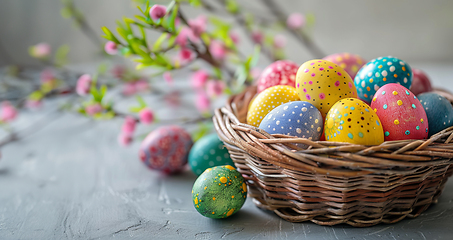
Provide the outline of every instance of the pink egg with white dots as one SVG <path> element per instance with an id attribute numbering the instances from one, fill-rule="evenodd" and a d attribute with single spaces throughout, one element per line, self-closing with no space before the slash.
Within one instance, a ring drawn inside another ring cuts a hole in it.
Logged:
<path id="1" fill-rule="evenodd" d="M 299 67 L 296 63 L 288 60 L 281 60 L 273 63 L 264 69 L 258 81 L 257 86 L 258 93 L 259 93 L 270 87 L 278 85 L 287 85 L 295 88 L 295 79 L 297 71 Z"/>
<path id="2" fill-rule="evenodd" d="M 358 55 L 354 54 L 346 53 L 337 53 L 335 54 L 329 55 L 323 58 L 325 60 L 332 62 L 336 64 L 345 70 L 351 77 L 354 80 L 355 76 L 359 70 L 366 62 L 363 58 Z"/>
<path id="3" fill-rule="evenodd" d="M 399 84 L 391 83 L 383 86 L 377 91 L 371 103 L 371 107 L 376 113 L 381 121 L 384 132 L 384 141 L 415 139 L 426 139 L 429 133 L 428 120 L 425 110 L 415 95 L 410 90 Z"/>

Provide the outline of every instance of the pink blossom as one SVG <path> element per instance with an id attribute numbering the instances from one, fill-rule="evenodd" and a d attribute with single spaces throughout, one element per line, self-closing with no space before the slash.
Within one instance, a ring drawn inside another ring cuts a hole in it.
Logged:
<path id="1" fill-rule="evenodd" d="M 40 43 L 32 47 L 31 55 L 34 57 L 39 58 L 45 58 L 49 57 L 49 56 L 51 52 L 51 47 L 49 44 L 45 43 Z"/>
<path id="2" fill-rule="evenodd" d="M 223 43 L 219 41 L 212 41 L 209 46 L 209 49 L 212 55 L 215 59 L 222 60 L 225 58 L 227 51 Z"/>
<path id="3" fill-rule="evenodd" d="M 207 82 L 206 87 L 207 94 L 211 97 L 216 97 L 222 94 L 225 88 L 225 83 L 221 81 L 216 80 L 212 80 Z"/>
<path id="4" fill-rule="evenodd" d="M 191 28 L 185 27 L 183 27 L 176 38 L 175 42 L 182 47 L 185 47 L 188 39 L 194 43 L 198 43 L 200 39 L 199 36 L 196 36 Z"/>
<path id="5" fill-rule="evenodd" d="M 234 44 L 238 44 L 240 42 L 239 35 L 235 32 L 230 32 L 230 35 L 229 35 Z"/>
<path id="6" fill-rule="evenodd" d="M 41 83 L 47 83 L 53 81 L 55 78 L 53 73 L 51 69 L 46 68 L 46 69 L 41 72 Z"/>
<path id="7" fill-rule="evenodd" d="M 42 107 L 42 101 L 40 100 L 27 99 L 25 105 L 27 108 L 32 109 L 37 109 L 41 107 Z"/>
<path id="8" fill-rule="evenodd" d="M 1 103 L 2 107 L 2 108 L 0 120 L 4 122 L 10 122 L 14 120 L 16 118 L 17 114 L 17 110 L 7 101 Z"/>
<path id="9" fill-rule="evenodd" d="M 196 100 L 196 106 L 199 112 L 205 112 L 209 110 L 210 105 L 210 101 L 208 97 L 205 92 L 200 91 L 197 93 Z"/>
<path id="10" fill-rule="evenodd" d="M 252 34 L 252 38 L 254 42 L 254 43 L 261 44 L 262 44 L 264 39 L 264 34 L 263 36 L 262 32 L 258 31 L 253 31 Z"/>
<path id="11" fill-rule="evenodd" d="M 203 70 L 199 70 L 195 72 L 194 72 L 192 76 L 191 81 L 192 87 L 196 89 L 200 89 L 203 88 L 209 78 L 209 74 L 205 71 Z"/>
<path id="12" fill-rule="evenodd" d="M 143 79 L 140 79 L 135 82 L 135 87 L 136 91 L 138 91 L 142 92 L 148 90 L 150 87 L 148 81 L 147 81 Z"/>
<path id="13" fill-rule="evenodd" d="M 132 135 L 134 133 L 136 124 L 136 120 L 132 117 L 131 116 L 127 116 L 125 119 L 124 123 L 123 123 L 121 131 L 122 133 Z"/>
<path id="14" fill-rule="evenodd" d="M 89 74 L 85 74 L 81 76 L 80 76 L 77 82 L 76 89 L 77 94 L 78 94 L 81 96 L 87 95 L 90 91 L 92 80 L 91 76 Z"/>
<path id="15" fill-rule="evenodd" d="M 109 41 L 105 44 L 104 48 L 105 52 L 110 55 L 116 55 L 118 51 L 117 44 L 115 42 Z"/>
<path id="16" fill-rule="evenodd" d="M 139 116 L 141 123 L 146 124 L 150 124 L 152 123 L 154 119 L 154 115 L 152 111 L 146 107 L 139 112 Z"/>
<path id="17" fill-rule="evenodd" d="M 132 142 L 133 138 L 131 134 L 121 133 L 120 134 L 118 138 L 118 141 L 120 145 L 124 147 L 129 146 Z"/>
<path id="18" fill-rule="evenodd" d="M 274 46 L 277 48 L 283 48 L 286 44 L 286 37 L 284 35 L 278 34 L 274 37 Z"/>
<path id="19" fill-rule="evenodd" d="M 88 115 L 92 116 L 98 113 L 102 112 L 103 108 L 102 107 L 99 103 L 94 103 L 96 104 L 92 104 L 85 107 L 85 111 Z"/>
<path id="20" fill-rule="evenodd" d="M 120 79 L 123 78 L 124 75 L 126 71 L 125 67 L 118 65 L 116 66 L 112 69 L 112 72 L 113 76 Z"/>
<path id="21" fill-rule="evenodd" d="M 304 26 L 305 22 L 305 16 L 299 13 L 292 13 L 287 19 L 287 26 L 291 29 L 296 29 Z"/>
<path id="22" fill-rule="evenodd" d="M 165 16 L 167 10 L 166 6 L 156 4 L 152 6 L 149 13 L 151 18 L 156 21 L 157 20 Z"/>
<path id="23" fill-rule="evenodd" d="M 263 70 L 257 67 L 255 67 L 251 69 L 250 73 L 251 77 L 255 79 L 260 77 L 262 71 Z"/>
<path id="24" fill-rule="evenodd" d="M 194 19 L 190 19 L 188 22 L 189 25 L 192 30 L 193 35 L 197 37 L 200 37 L 202 33 L 206 31 L 207 24 L 207 20 L 206 16 L 202 15 L 201 15 Z"/>
<path id="25" fill-rule="evenodd" d="M 165 72 L 163 75 L 163 77 L 167 84 L 171 86 L 172 84 L 173 86 L 173 80 L 172 76 L 170 72 Z"/>
<path id="26" fill-rule="evenodd" d="M 129 96 L 135 94 L 137 91 L 136 86 L 134 82 L 128 82 L 123 85 L 122 94 L 126 96 Z"/>
<path id="27" fill-rule="evenodd" d="M 182 48 L 179 53 L 177 57 L 177 60 L 181 63 L 179 64 L 184 65 L 188 63 L 194 59 L 194 53 L 190 50 L 186 48 Z"/>

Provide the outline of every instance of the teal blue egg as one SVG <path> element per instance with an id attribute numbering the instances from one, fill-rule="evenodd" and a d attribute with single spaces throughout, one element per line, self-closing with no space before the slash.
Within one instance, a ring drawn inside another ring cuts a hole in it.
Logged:
<path id="1" fill-rule="evenodd" d="M 368 103 L 370 103 L 377 90 L 384 85 L 391 83 L 396 83 L 401 85 L 408 89 L 411 87 L 413 74 L 410 66 L 402 60 L 394 57 L 381 57 L 372 60 L 362 67 L 354 78 L 354 83 L 356 87 L 359 98 Z"/>
<path id="2" fill-rule="evenodd" d="M 218 138 L 217 134 L 213 133 L 203 137 L 196 142 L 193 146 L 190 152 L 188 161 L 191 168 L 193 172 L 197 175 L 199 175 L 209 168 L 216 167 L 214 166 L 228 165 L 235 166 L 223 142 Z"/>
<path id="3" fill-rule="evenodd" d="M 453 126 L 453 108 L 449 100 L 442 96 L 436 93 L 428 92 L 429 93 L 424 93 L 417 96 L 422 106 L 426 113 L 428 119 L 429 131 L 429 137 L 441 131 L 446 128 Z"/>

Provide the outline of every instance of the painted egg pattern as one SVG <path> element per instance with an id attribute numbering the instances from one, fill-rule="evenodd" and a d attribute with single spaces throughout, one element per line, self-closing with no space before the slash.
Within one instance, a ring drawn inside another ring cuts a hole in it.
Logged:
<path id="1" fill-rule="evenodd" d="M 342 142 L 346 142 L 364 145 L 380 145 L 384 140 L 383 128 L 380 120 L 374 111 L 364 102 L 355 98 L 347 98 L 339 101 L 332 107 L 326 117 L 324 130 L 327 141 Z"/>
<path id="2" fill-rule="evenodd" d="M 202 173 L 207 169 L 215 166 L 228 165 L 235 166 L 230 156 L 228 151 L 225 147 L 223 142 L 218 138 L 217 134 L 213 133 L 203 137 L 197 141 L 195 143 L 191 149 L 189 155 L 188 161 L 190 166 L 192 170 L 196 175 L 200 175 Z"/>
<path id="3" fill-rule="evenodd" d="M 326 60 L 332 62 L 336 64 L 342 68 L 349 74 L 352 79 L 354 79 L 356 75 L 359 70 L 366 62 L 365 60 L 358 55 L 354 54 L 346 53 L 339 53 L 335 54 L 329 55 L 323 58 L 323 60 Z"/>
<path id="4" fill-rule="evenodd" d="M 158 170 L 168 174 L 180 172 L 187 162 L 189 151 L 193 144 L 190 134 L 182 128 L 178 126 L 163 126 L 153 131 L 145 138 L 141 144 L 139 152 L 140 159 L 151 169 Z"/>
<path id="5" fill-rule="evenodd" d="M 362 67 L 357 74 L 354 80 L 355 85 L 357 89 L 359 98 L 369 103 L 370 103 L 374 95 L 379 88 L 389 83 L 397 83 L 407 88 L 410 88 L 412 81 L 412 71 L 410 66 L 406 63 L 400 59 L 388 56 L 390 57 L 382 57 L 372 60 Z"/>
<path id="6" fill-rule="evenodd" d="M 453 126 L 453 108 L 449 100 L 442 96 L 436 93 L 424 93 L 417 96 L 422 106 L 426 113 L 428 121 L 429 129 L 428 135 L 429 137 L 441 131 L 446 128 Z"/>
<path id="7" fill-rule="evenodd" d="M 410 90 L 413 93 L 417 96 L 422 93 L 428 92 L 432 91 L 432 87 L 431 82 L 428 76 L 422 70 L 416 69 L 412 69 L 413 74 L 413 78 Z"/>
<path id="8" fill-rule="evenodd" d="M 196 210 L 203 216 L 211 218 L 225 218 L 230 216 L 239 211 L 243 205 L 247 197 L 247 188 L 244 179 L 238 171 L 233 167 L 229 165 L 219 166 L 213 168 L 209 168 L 198 177 L 193 186 L 192 193 L 193 204 Z"/>
<path id="9" fill-rule="evenodd" d="M 391 84 L 386 84 L 377 91 L 371 103 L 372 108 L 376 112 L 382 123 L 384 131 L 384 141 L 414 139 L 425 139 L 428 135 L 428 120 L 425 111 L 416 96 L 406 88 L 398 84 L 393 83 Z"/>
<path id="10" fill-rule="evenodd" d="M 270 87 L 278 85 L 287 85 L 295 88 L 295 77 L 299 66 L 291 61 L 285 60 L 281 60 L 273 63 L 264 69 L 258 81 L 257 89 L 259 93 Z"/>
<path id="11" fill-rule="evenodd" d="M 296 89 L 292 87 L 284 85 L 279 85 L 277 86 L 271 87 L 258 94 L 251 104 L 248 111 L 247 116 L 247 123 L 253 126 L 258 127 L 263 119 L 270 111 L 279 106 L 285 103 L 299 100 Z"/>
<path id="12" fill-rule="evenodd" d="M 321 113 L 311 103 L 300 101 L 294 101 L 281 105 L 273 110 L 264 118 L 259 127 L 260 128 L 271 134 L 281 134 L 299 137 L 300 138 L 305 138 L 316 141 L 319 140 L 322 133 L 323 125 L 323 121 Z"/>
<path id="13" fill-rule="evenodd" d="M 296 78 L 296 88 L 301 101 L 306 101 L 312 103 L 321 113 L 324 117 L 333 105 L 340 99 L 352 97 L 357 97 L 357 93 L 352 79 L 346 71 L 334 63 L 324 60 L 311 60 L 302 64 L 297 73 Z"/>

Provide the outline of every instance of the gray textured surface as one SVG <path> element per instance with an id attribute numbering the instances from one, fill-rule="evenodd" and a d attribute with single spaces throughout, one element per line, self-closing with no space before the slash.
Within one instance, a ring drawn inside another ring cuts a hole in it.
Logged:
<path id="1" fill-rule="evenodd" d="M 453 218 L 453 182 L 449 181 L 439 201 L 416 219 L 406 219 L 394 225 L 379 225 L 368 228 L 355 228 L 345 225 L 330 227 L 319 226 L 312 223 L 290 223 L 282 220 L 272 213 L 258 210 L 249 198 L 242 210 L 230 218 L 222 220 L 214 220 L 203 217 L 197 213 L 192 204 L 191 188 L 196 176 L 188 171 L 181 175 L 169 177 L 149 170 L 139 161 L 137 151 L 139 142 L 128 148 L 120 148 L 117 143 L 117 135 L 121 121 L 95 122 L 69 113 L 50 115 L 54 121 L 34 134 L 18 142 L 8 145 L 1 150 L 0 169 L 0 239 L 127 239 L 131 238 L 146 239 L 341 239 L 451 239 L 453 232 L 451 225 Z M 431 74 L 437 84 L 453 89 L 449 67 L 424 65 L 427 72 Z M 24 112 L 16 124 L 25 127 L 45 115 L 46 111 L 35 113 Z M 46 109 L 51 109 L 52 103 L 48 103 Z"/>

